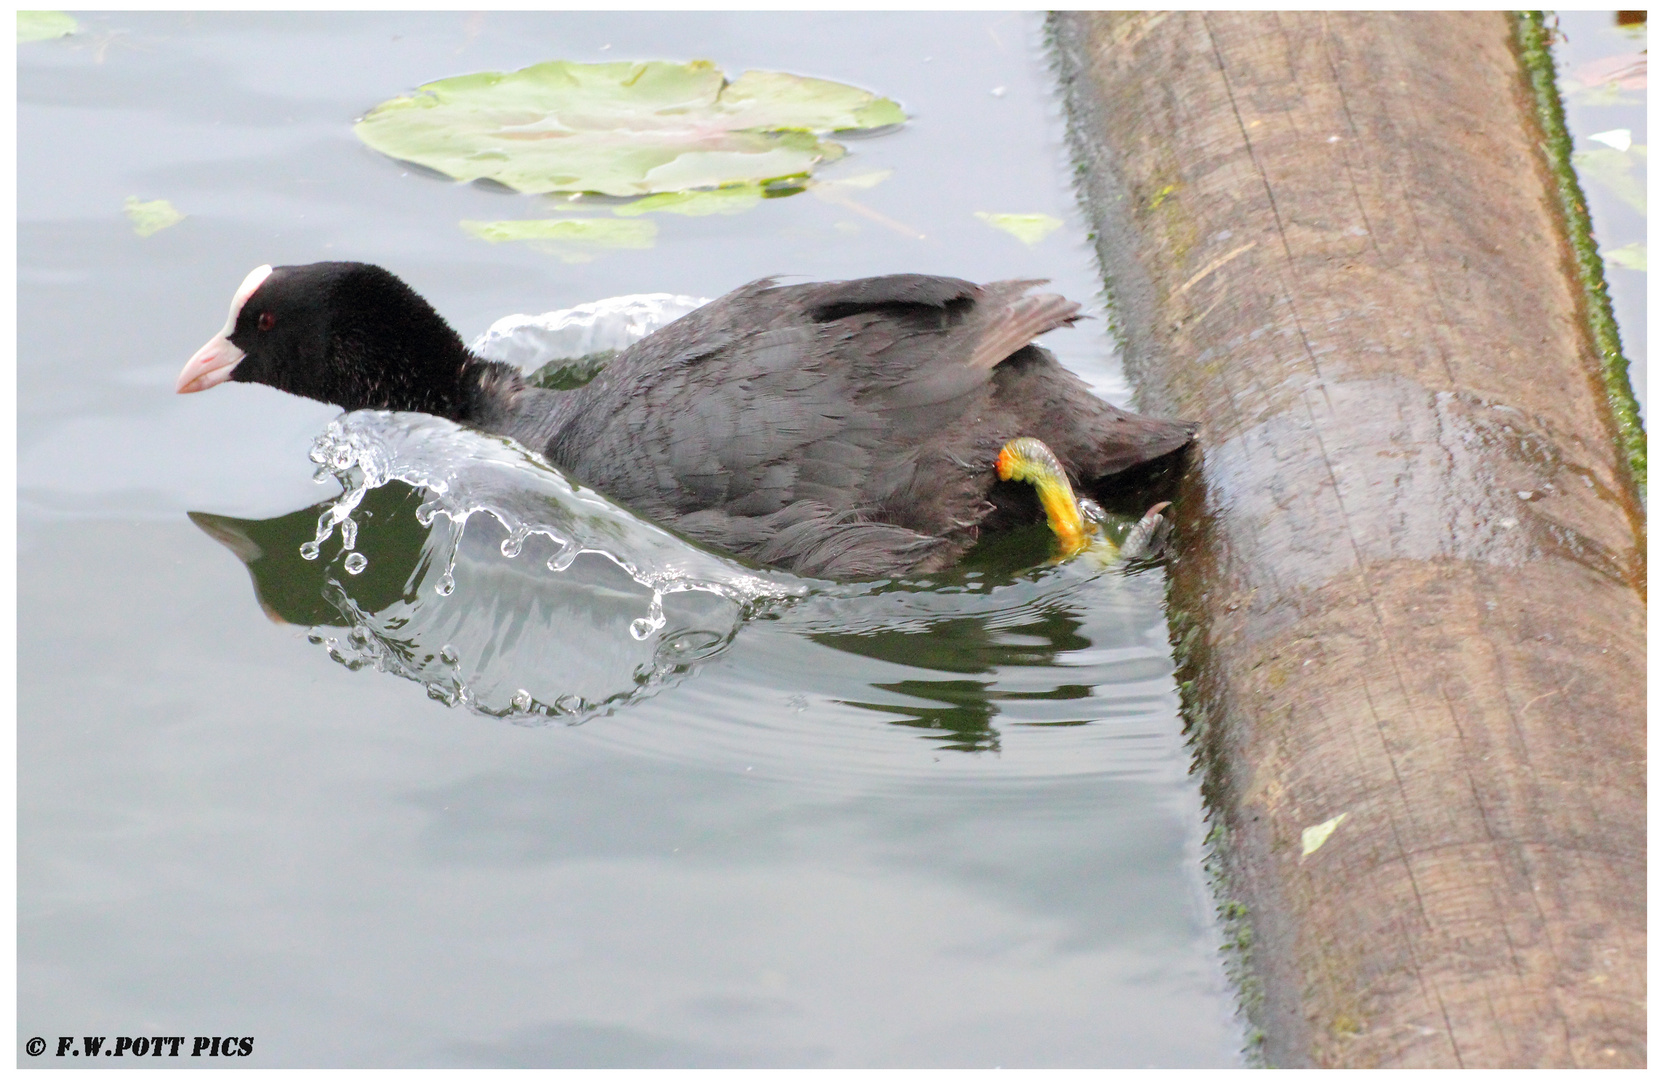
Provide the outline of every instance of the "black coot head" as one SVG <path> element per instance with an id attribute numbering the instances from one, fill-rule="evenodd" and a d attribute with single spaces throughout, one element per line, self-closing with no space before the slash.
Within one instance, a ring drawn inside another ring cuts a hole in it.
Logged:
<path id="1" fill-rule="evenodd" d="M 179 376 L 179 393 L 201 391 L 228 381 L 255 382 L 350 409 L 379 408 L 450 414 L 467 353 L 459 337 L 421 297 L 390 272 L 370 264 L 326 261 L 302 266 L 260 267 L 250 273 L 234 295 L 226 326 L 191 358 Z"/>

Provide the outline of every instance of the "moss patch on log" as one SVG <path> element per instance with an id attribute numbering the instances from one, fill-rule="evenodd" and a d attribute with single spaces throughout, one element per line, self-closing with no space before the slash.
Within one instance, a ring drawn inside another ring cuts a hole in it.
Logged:
<path id="1" fill-rule="evenodd" d="M 1575 260 L 1590 332 L 1601 358 L 1603 382 L 1616 426 L 1616 435 L 1643 504 L 1645 499 L 1647 467 L 1646 435 L 1629 378 L 1629 359 L 1624 355 L 1605 280 L 1603 261 L 1594 240 L 1587 204 L 1571 161 L 1572 145 L 1559 92 L 1543 12 L 1519 12 L 1516 18 L 1516 43 L 1533 98 L 1535 115 L 1544 137 L 1543 147 Z"/>

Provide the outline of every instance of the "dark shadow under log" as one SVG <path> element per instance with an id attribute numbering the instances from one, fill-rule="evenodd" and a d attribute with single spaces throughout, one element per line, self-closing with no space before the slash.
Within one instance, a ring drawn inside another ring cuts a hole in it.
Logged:
<path id="1" fill-rule="evenodd" d="M 1645 1064 L 1645 576 L 1642 515 L 1613 421 L 1507 13 L 1061 14 L 1053 23 L 1090 212 L 1140 408 L 1201 423 L 1198 451 L 1181 487 L 1173 617 L 1187 707 L 1205 768 L 1224 896 L 1251 931 L 1244 999 L 1272 1065 L 1631 1066 Z"/>

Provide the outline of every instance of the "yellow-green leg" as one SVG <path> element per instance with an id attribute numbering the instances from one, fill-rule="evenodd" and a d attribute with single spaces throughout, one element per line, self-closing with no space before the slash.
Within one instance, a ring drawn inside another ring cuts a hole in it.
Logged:
<path id="1" fill-rule="evenodd" d="M 1053 452 L 1041 440 L 1031 437 L 1020 437 L 1010 441 L 1000 450 L 995 469 L 1001 480 L 1017 480 L 1031 483 L 1035 488 L 1051 529 L 1058 539 L 1064 557 L 1076 556 L 1090 545 L 1090 533 L 1096 531 L 1084 519 L 1066 473 Z"/>

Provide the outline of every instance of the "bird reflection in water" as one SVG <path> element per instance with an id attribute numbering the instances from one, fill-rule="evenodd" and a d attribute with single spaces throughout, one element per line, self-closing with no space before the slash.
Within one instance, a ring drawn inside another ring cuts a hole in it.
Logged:
<path id="1" fill-rule="evenodd" d="M 857 708 L 900 716 L 893 724 L 922 729 L 943 748 L 961 751 L 999 750 L 999 730 L 992 724 L 1004 701 L 1085 699 L 1092 696 L 1091 686 L 1062 683 L 1044 689 L 1020 690 L 1001 687 L 1000 670 L 1012 667 L 1056 668 L 1062 654 L 1091 647 L 1092 642 L 1081 634 L 1082 620 L 1066 611 L 1041 609 L 1030 612 L 1030 620 L 1014 624 L 1003 618 L 998 629 L 990 625 L 993 615 L 943 619 L 922 632 L 884 631 L 858 635 L 816 634 L 814 640 L 835 649 L 920 669 L 967 676 L 955 679 L 909 679 L 872 685 L 876 688 L 917 700 L 904 703 L 844 702 Z M 1052 720 L 1049 724 L 1080 724 L 1084 720 Z"/>
<path id="2" fill-rule="evenodd" d="M 301 546 L 314 538 L 317 521 L 334 500 L 265 520 L 245 519 L 192 511 L 187 516 L 203 531 L 236 554 L 250 572 L 257 603 L 272 621 L 302 626 L 350 626 L 353 620 L 328 598 L 345 578 L 352 582 L 352 597 L 362 610 L 379 611 L 402 599 L 412 599 L 423 564 L 423 549 L 429 530 L 418 523 L 415 512 L 423 500 L 420 491 L 402 483 L 391 483 L 368 491 L 353 516 L 361 522 L 356 547 L 368 560 L 362 572 L 349 578 L 341 557 L 308 561 L 300 553 Z"/>
<path id="3" fill-rule="evenodd" d="M 440 701 L 525 723 L 586 719 L 660 690 L 726 649 L 745 616 L 714 596 L 667 597 L 667 625 L 655 640 L 636 643 L 622 630 L 644 601 L 628 582 L 568 588 L 570 572 L 550 573 L 539 556 L 507 560 L 498 549 L 503 531 L 490 520 L 470 522 L 453 595 L 443 597 L 423 584 L 436 576 L 444 545 L 431 535 L 448 523 L 419 524 L 422 490 L 395 481 L 368 491 L 352 515 L 359 522 L 354 550 L 368 561 L 353 574 L 338 539 L 313 561 L 301 556 L 329 502 L 261 521 L 195 512 L 190 519 L 247 565 L 259 607 L 274 621 L 312 628 L 312 638 L 348 667 L 373 666 L 425 684 Z M 1013 712 L 1001 724 L 1087 724 L 1065 708 L 1036 711 L 1035 704 L 1092 698 L 1093 669 L 1066 662 L 1068 655 L 1092 648 L 1080 611 L 1089 577 L 1083 569 L 1028 569 L 1045 562 L 1053 538 L 1042 524 L 1012 531 L 978 549 L 952 579 L 863 588 L 832 586 L 795 615 L 791 604 L 772 610 L 768 632 L 787 631 L 842 653 L 908 669 L 900 679 L 867 676 L 873 700 L 857 700 L 844 688 L 828 697 L 887 717 L 943 748 L 970 752 L 1000 750 L 1000 714 Z M 528 694 L 544 704 L 578 699 L 544 713 L 513 707 L 515 695 Z M 469 684 L 473 697 L 454 692 L 458 681 Z M 540 678 L 545 685 L 524 691 L 523 682 Z M 1017 596 L 996 594 L 1015 581 Z"/>

